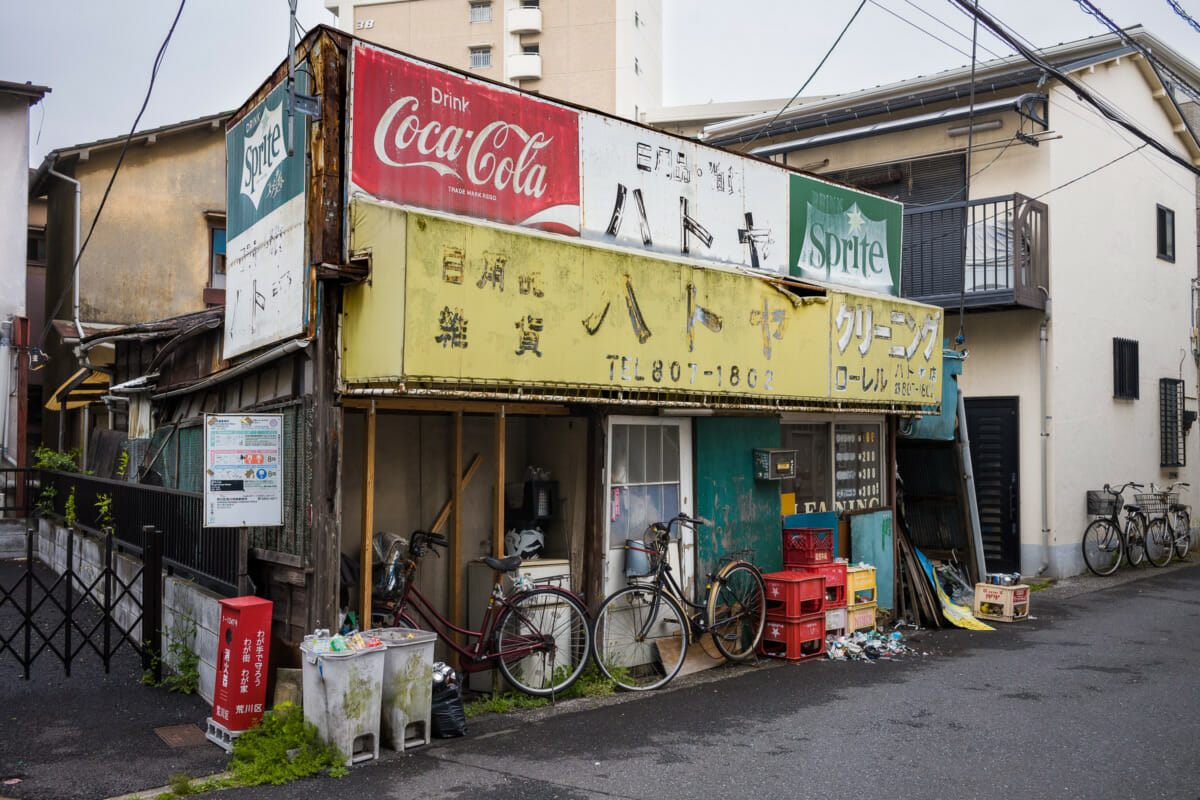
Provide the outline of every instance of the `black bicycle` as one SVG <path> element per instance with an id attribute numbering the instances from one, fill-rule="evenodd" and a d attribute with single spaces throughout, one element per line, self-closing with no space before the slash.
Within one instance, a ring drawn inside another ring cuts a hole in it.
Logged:
<path id="1" fill-rule="evenodd" d="M 709 521 L 680 514 L 665 523 L 654 523 L 646 529 L 642 548 L 630 547 L 633 557 L 644 556 L 646 561 L 640 580 L 606 597 L 595 618 L 593 644 L 595 658 L 600 670 L 622 688 L 629 690 L 647 690 L 661 687 L 673 679 L 683 665 L 691 638 L 710 634 L 717 651 L 727 659 L 741 662 L 753 657 L 762 635 L 766 619 L 765 585 L 760 571 L 750 561 L 735 556 L 708 579 L 706 604 L 690 601 L 672 575 L 667 553 L 671 540 L 671 529 L 678 524 L 694 527 Z"/>
<path id="2" fill-rule="evenodd" d="M 1116 571 L 1126 556 L 1134 567 L 1141 563 L 1146 551 L 1146 536 L 1147 520 L 1140 505 L 1123 503 L 1123 492 L 1129 488 L 1142 489 L 1142 484 L 1129 482 L 1114 490 L 1107 483 L 1101 492 L 1089 491 L 1087 498 L 1089 515 L 1103 515 L 1091 522 L 1085 530 L 1082 542 L 1083 557 L 1089 570 L 1098 576 L 1107 576 Z M 1123 526 L 1120 516 L 1123 510 L 1126 514 Z"/>

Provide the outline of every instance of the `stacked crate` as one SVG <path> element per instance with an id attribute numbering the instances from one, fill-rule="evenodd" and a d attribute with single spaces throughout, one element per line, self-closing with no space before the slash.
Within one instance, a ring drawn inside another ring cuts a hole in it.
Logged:
<path id="1" fill-rule="evenodd" d="M 834 558 L 835 535 L 833 529 L 811 528 L 790 528 L 784 530 L 784 570 L 803 574 L 816 575 L 824 578 L 825 592 L 825 632 L 848 632 L 846 564 Z"/>
<path id="2" fill-rule="evenodd" d="M 876 630 L 876 567 L 860 563 L 859 565 L 847 567 L 847 620 L 846 633 L 852 633 L 863 630 Z"/>
<path id="3" fill-rule="evenodd" d="M 825 646 L 826 616 L 829 599 L 828 582 L 822 570 L 833 562 L 833 531 L 829 529 L 805 528 L 786 528 L 783 532 L 784 571 L 763 576 L 767 591 L 767 620 L 759 650 L 763 655 L 797 661 L 823 655 Z"/>

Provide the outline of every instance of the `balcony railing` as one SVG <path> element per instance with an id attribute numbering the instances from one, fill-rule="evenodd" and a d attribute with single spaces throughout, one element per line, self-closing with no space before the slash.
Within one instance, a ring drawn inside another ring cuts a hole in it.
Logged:
<path id="1" fill-rule="evenodd" d="M 1045 204 L 1019 194 L 906 209 L 904 216 L 902 286 L 904 297 L 948 308 L 958 306 L 960 299 L 965 307 L 999 309 L 1015 307 L 1044 308 L 1044 294 L 1038 287 L 1048 287 L 1048 211 Z"/>

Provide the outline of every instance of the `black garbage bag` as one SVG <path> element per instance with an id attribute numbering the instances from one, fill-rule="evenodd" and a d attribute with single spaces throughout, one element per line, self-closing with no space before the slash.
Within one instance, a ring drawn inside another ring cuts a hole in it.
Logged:
<path id="1" fill-rule="evenodd" d="M 431 713 L 432 735 L 438 738 L 454 738 L 466 735 L 466 721 L 460 677 L 456 671 L 441 662 L 434 663 Z"/>

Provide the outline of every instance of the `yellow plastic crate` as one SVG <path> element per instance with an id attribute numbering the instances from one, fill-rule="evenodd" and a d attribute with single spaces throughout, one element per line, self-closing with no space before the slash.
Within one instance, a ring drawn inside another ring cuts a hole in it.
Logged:
<path id="1" fill-rule="evenodd" d="M 857 605 L 876 602 L 876 567 L 868 565 L 847 566 L 847 601 L 849 605 Z"/>

